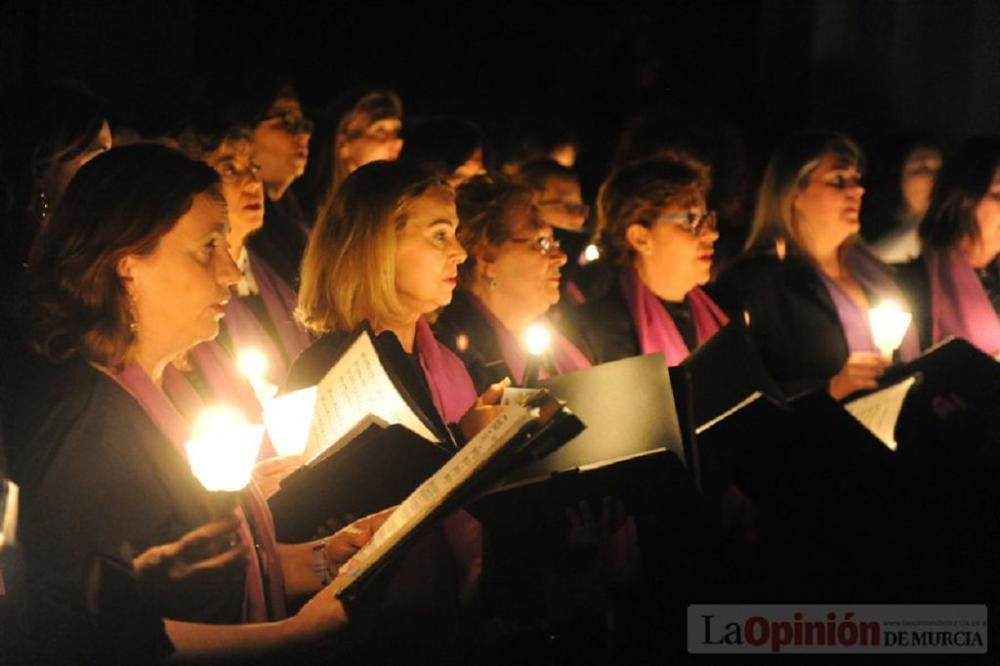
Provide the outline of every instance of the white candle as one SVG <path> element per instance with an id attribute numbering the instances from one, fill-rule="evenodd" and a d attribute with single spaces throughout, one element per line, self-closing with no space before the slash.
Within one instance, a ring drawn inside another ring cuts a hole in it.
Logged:
<path id="1" fill-rule="evenodd" d="M 528 352 L 533 355 L 538 356 L 544 355 L 547 351 L 551 343 L 551 334 L 548 328 L 541 324 L 533 324 L 526 329 L 523 340 L 525 347 Z"/>
<path id="2" fill-rule="evenodd" d="M 869 309 L 868 316 L 874 341 L 884 357 L 891 358 L 896 349 L 900 346 L 912 320 L 912 314 L 906 311 L 896 302 L 888 300 L 882 302 L 876 307 Z"/>
<path id="3" fill-rule="evenodd" d="M 248 424 L 242 413 L 232 407 L 222 406 L 206 409 L 199 417 L 195 424 L 192 438 L 185 445 L 191 470 L 208 491 L 240 491 L 250 482 L 253 468 L 264 433 L 264 426 L 260 424 Z"/>
<path id="4" fill-rule="evenodd" d="M 237 366 L 242 374 L 249 380 L 259 402 L 263 404 L 277 393 L 278 387 L 267 381 L 268 361 L 266 354 L 257 349 L 250 348 L 242 350 L 237 354 Z"/>
<path id="5" fill-rule="evenodd" d="M 317 394 L 316 386 L 296 391 L 269 400 L 263 404 L 263 418 L 275 450 L 281 456 L 299 456 L 305 451 L 312 422 Z"/>

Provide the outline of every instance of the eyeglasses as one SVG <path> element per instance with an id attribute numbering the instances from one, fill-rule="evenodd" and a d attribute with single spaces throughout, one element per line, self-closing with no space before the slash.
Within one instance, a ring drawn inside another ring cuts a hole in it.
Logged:
<path id="1" fill-rule="evenodd" d="M 277 120 L 276 127 L 281 130 L 290 135 L 305 134 L 311 134 L 315 126 L 314 121 L 301 115 L 298 115 L 292 112 L 281 112 L 270 115 L 264 117 L 261 122 L 273 120 Z"/>
<path id="2" fill-rule="evenodd" d="M 534 238 L 508 239 L 512 243 L 523 243 L 528 244 L 534 248 L 540 255 L 547 256 L 555 250 L 560 249 L 560 244 L 558 240 L 551 236 L 541 236 Z"/>
<path id="3" fill-rule="evenodd" d="M 653 222 L 666 222 L 684 227 L 694 236 L 698 236 L 705 230 L 711 231 L 716 229 L 717 225 L 717 217 L 715 211 L 707 211 L 701 214 L 693 212 L 674 214 L 662 215 L 654 219 Z"/>
<path id="4" fill-rule="evenodd" d="M 590 211 L 590 207 L 582 203 L 568 202 L 559 200 L 540 201 L 537 205 L 547 207 L 560 207 L 566 213 L 570 215 L 575 215 L 587 217 Z"/>

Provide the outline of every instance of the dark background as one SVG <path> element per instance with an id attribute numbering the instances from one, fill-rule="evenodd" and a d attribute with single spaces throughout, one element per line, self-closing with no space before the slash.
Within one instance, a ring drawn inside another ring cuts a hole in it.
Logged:
<path id="1" fill-rule="evenodd" d="M 97 2 L 43 0 L 3 3 L 0 19 L 0 89 L 5 97 L 35 82 L 69 78 L 83 79 L 112 102 L 115 124 L 154 134 L 169 124 L 186 83 L 212 71 L 245 74 L 276 65 L 296 79 L 306 106 L 316 106 L 357 85 L 388 86 L 400 91 L 408 116 L 445 112 L 471 117 L 493 132 L 521 119 L 557 118 L 574 126 L 583 141 L 582 169 L 600 179 L 623 119 L 642 107 L 682 108 L 730 123 L 746 141 L 752 167 L 759 166 L 774 138 L 800 126 L 841 128 L 856 134 L 867 148 L 902 130 L 928 130 L 950 143 L 969 134 L 1000 133 L 1000 3 L 990 0 L 773 0 L 609 3 L 553 2 L 516 3 L 256 2 L 229 3 L 188 0 Z"/>

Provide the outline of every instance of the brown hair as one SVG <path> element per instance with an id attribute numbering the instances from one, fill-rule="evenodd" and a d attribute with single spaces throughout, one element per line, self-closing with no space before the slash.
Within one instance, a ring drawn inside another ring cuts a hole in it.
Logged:
<path id="1" fill-rule="evenodd" d="M 626 238 L 627 229 L 633 224 L 649 226 L 659 214 L 661 208 L 668 204 L 687 205 L 695 199 L 705 196 L 706 182 L 696 170 L 684 162 L 671 160 L 652 160 L 627 165 L 610 176 L 602 185 L 598 194 L 598 232 L 615 262 L 626 266 L 632 259 L 634 253 Z"/>
<path id="2" fill-rule="evenodd" d="M 1000 165 L 1000 137 L 980 137 L 964 142 L 953 157 L 946 161 L 938 177 L 927 213 L 920 224 L 919 232 L 922 243 L 926 246 L 944 250 L 952 249 L 964 238 L 978 241 L 980 234 L 975 209 L 989 191 Z"/>
<path id="3" fill-rule="evenodd" d="M 321 214 L 311 234 L 303 262 L 296 317 L 307 328 L 318 333 L 352 330 L 364 321 L 389 321 L 399 318 L 401 310 L 395 287 L 395 261 L 397 234 L 406 224 L 405 205 L 434 187 L 450 197 L 454 194 L 445 181 L 416 166 L 400 162 L 377 161 L 361 167 L 349 176 Z"/>
<path id="4" fill-rule="evenodd" d="M 482 255 L 488 247 L 498 245 L 511 238 L 510 215 L 518 206 L 534 209 L 531 190 L 527 186 L 502 175 L 476 176 L 459 187 L 456 197 L 456 206 L 460 223 L 457 234 L 459 241 L 468 254 L 468 259 L 458 267 L 461 286 L 468 288 L 475 275 L 476 255 Z M 541 220 L 536 214 L 531 218 L 536 226 L 542 226 Z"/>
<path id="5" fill-rule="evenodd" d="M 190 208 L 196 195 L 207 192 L 221 199 L 218 175 L 203 163 L 189 159 L 177 151 L 158 144 L 136 144 L 109 151 L 84 165 L 71 182 L 57 210 L 35 244 L 24 278 L 22 316 L 30 344 L 55 362 L 82 354 L 89 360 L 116 369 L 128 362 L 136 340 L 129 298 L 117 270 L 121 259 L 130 254 L 148 255 Z"/>

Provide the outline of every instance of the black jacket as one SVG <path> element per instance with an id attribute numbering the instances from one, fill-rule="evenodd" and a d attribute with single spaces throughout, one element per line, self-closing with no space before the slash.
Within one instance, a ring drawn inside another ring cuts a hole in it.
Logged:
<path id="1" fill-rule="evenodd" d="M 766 367 L 784 391 L 790 395 L 825 387 L 830 378 L 840 371 L 849 356 L 848 345 L 834 304 L 818 272 L 804 257 L 790 251 L 782 261 L 774 252 L 765 252 L 742 257 L 727 268 L 709 290 L 712 296 L 731 318 L 743 318 L 745 313 L 749 314 L 749 331 Z"/>

